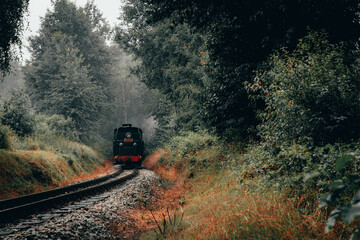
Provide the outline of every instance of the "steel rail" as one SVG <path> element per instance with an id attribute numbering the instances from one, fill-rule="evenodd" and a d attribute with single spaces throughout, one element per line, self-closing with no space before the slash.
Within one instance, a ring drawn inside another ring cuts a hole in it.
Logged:
<path id="1" fill-rule="evenodd" d="M 124 182 L 134 177 L 138 174 L 138 170 L 136 169 L 131 173 L 121 177 L 118 176 L 121 171 L 111 174 L 102 178 L 102 180 L 96 179 L 83 182 L 58 189 L 51 190 L 44 192 L 25 196 L 13 199 L 15 202 L 11 204 L 11 199 L 0 201 L 1 208 L 0 209 L 0 224 L 8 223 L 17 219 L 23 218 L 32 214 L 55 208 L 68 202 L 102 191 Z M 2 207 L 1 202 L 5 202 L 8 207 Z M 24 202 L 20 202 L 23 198 Z"/>
<path id="2" fill-rule="evenodd" d="M 0 200 L 0 211 L 6 209 L 33 202 L 48 198 L 69 192 L 75 191 L 78 189 L 84 188 L 88 186 L 94 185 L 106 181 L 111 178 L 115 177 L 121 173 L 122 169 L 119 170 L 111 174 L 101 177 L 93 179 L 70 185 L 58 188 L 37 193 L 21 196 L 19 197 L 2 200 Z"/>

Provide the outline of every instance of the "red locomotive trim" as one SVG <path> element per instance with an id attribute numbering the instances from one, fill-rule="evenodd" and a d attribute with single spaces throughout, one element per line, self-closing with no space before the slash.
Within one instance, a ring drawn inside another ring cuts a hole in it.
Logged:
<path id="1" fill-rule="evenodd" d="M 133 142 L 133 141 L 132 137 L 131 139 L 126 139 L 125 137 L 124 142 Z"/>
<path id="2" fill-rule="evenodd" d="M 114 159 L 118 162 L 124 162 L 124 163 L 128 161 L 129 162 L 136 162 L 140 161 L 142 157 L 140 156 L 114 156 Z"/>

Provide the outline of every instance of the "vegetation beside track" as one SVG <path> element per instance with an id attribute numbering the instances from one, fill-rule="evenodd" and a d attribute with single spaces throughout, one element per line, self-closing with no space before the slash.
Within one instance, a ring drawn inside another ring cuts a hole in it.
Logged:
<path id="1" fill-rule="evenodd" d="M 20 137 L 8 127 L 4 126 L 0 126 L 0 136 L 3 145 L 0 149 L 0 199 L 4 199 L 32 193 L 66 185 L 70 183 L 95 177 L 98 175 L 103 174 L 111 168 L 112 164 L 103 160 L 104 158 L 91 148 L 83 144 L 77 142 L 71 141 L 63 136 L 55 135 L 40 134 L 33 136 Z"/>
<path id="2" fill-rule="evenodd" d="M 265 151 L 258 147 L 256 151 L 252 148 L 245 151 L 238 151 L 239 147 L 221 144 L 212 134 L 187 132 L 172 139 L 167 146 L 167 152 L 159 159 L 157 168 L 161 170 L 158 175 L 166 181 L 170 180 L 166 174 L 175 171 L 179 174 L 178 179 L 183 179 L 183 186 L 187 186 L 188 190 L 184 198 L 178 199 L 177 204 L 178 212 L 171 211 L 171 219 L 176 215 L 180 221 L 180 215 L 184 215 L 181 221 L 171 222 L 165 211 L 169 204 L 165 199 L 161 212 L 156 217 L 159 227 L 149 213 L 146 219 L 152 223 L 153 230 L 142 236 L 143 239 L 263 239 L 349 239 L 356 228 L 358 221 L 352 222 L 351 226 L 339 220 L 329 233 L 325 233 L 329 208 L 319 208 L 318 194 L 320 190 L 308 187 L 304 189 L 305 183 L 291 189 L 284 180 L 284 185 L 275 185 L 277 181 L 275 166 L 272 170 L 268 168 L 266 173 L 262 171 L 256 171 L 255 166 L 250 164 L 251 161 L 258 162 Z M 174 184 L 178 182 L 173 180 L 168 185 Z M 163 218 L 162 214 L 165 214 L 165 226 Z"/>

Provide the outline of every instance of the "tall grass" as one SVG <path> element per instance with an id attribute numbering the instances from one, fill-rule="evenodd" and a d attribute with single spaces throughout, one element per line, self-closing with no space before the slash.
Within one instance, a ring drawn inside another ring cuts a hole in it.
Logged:
<path id="1" fill-rule="evenodd" d="M 295 197 L 291 189 L 273 187 L 269 184 L 265 184 L 263 174 L 267 175 L 266 171 L 271 170 L 272 165 L 266 165 L 266 161 L 261 162 L 262 172 L 256 174 L 257 165 L 248 166 L 250 155 L 230 146 L 224 146 L 213 141 L 209 144 L 204 144 L 204 134 L 188 134 L 177 138 L 169 143 L 167 152 L 159 162 L 161 165 L 160 169 L 174 169 L 181 170 L 181 174 L 186 177 L 186 182 L 191 187 L 184 200 L 185 205 L 183 206 L 184 216 L 182 221 L 173 225 L 167 220 L 165 230 L 162 234 L 151 232 L 143 236 L 144 239 L 285 239 L 349 239 L 357 224 L 345 225 L 339 221 L 328 234 L 324 232 L 327 219 L 327 211 L 318 207 L 316 196 L 312 191 Z M 253 158 L 260 157 L 264 159 L 269 156 L 259 156 L 254 153 Z M 175 141 L 182 141 L 178 146 Z M 183 213 L 177 212 L 178 217 Z M 187 145 L 192 142 L 192 146 Z"/>
<path id="2" fill-rule="evenodd" d="M 99 172 L 98 167 L 103 164 L 103 158 L 91 148 L 80 143 L 71 141 L 63 136 L 42 134 L 43 135 L 20 137 L 18 136 L 8 128 L 4 127 L 2 132 L 7 146 L 0 150 L 0 199 L 2 199 L 35 192 L 52 188 L 63 185 L 65 181 L 70 183 L 72 179 L 82 180 L 78 177 L 91 173 L 95 171 Z M 108 165 L 103 170 L 109 169 Z"/>

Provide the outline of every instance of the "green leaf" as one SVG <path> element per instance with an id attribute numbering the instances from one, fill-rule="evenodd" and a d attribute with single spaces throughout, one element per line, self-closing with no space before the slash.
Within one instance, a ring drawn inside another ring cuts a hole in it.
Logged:
<path id="1" fill-rule="evenodd" d="M 326 224 L 325 232 L 328 233 L 329 233 L 330 229 L 334 226 L 341 213 L 341 209 L 337 207 L 338 208 L 336 208 L 331 212 Z"/>
<path id="2" fill-rule="evenodd" d="M 355 204 L 354 204 L 349 207 L 343 209 L 342 212 L 343 219 L 345 222 L 350 224 L 354 219 L 360 217 L 360 202 L 359 202 Z"/>
<path id="3" fill-rule="evenodd" d="M 333 201 L 334 203 L 333 194 L 331 193 L 325 193 L 321 195 L 319 201 L 319 207 L 321 208 L 323 207 L 332 205 Z"/>
<path id="4" fill-rule="evenodd" d="M 306 182 L 321 175 L 322 174 L 318 171 L 313 171 L 315 172 L 312 172 L 308 174 L 306 174 L 303 181 Z"/>
<path id="5" fill-rule="evenodd" d="M 339 172 L 340 171 L 346 167 L 346 166 L 350 161 L 354 159 L 354 156 L 352 155 L 347 155 L 343 156 L 337 159 L 336 162 L 335 166 L 335 170 Z"/>

